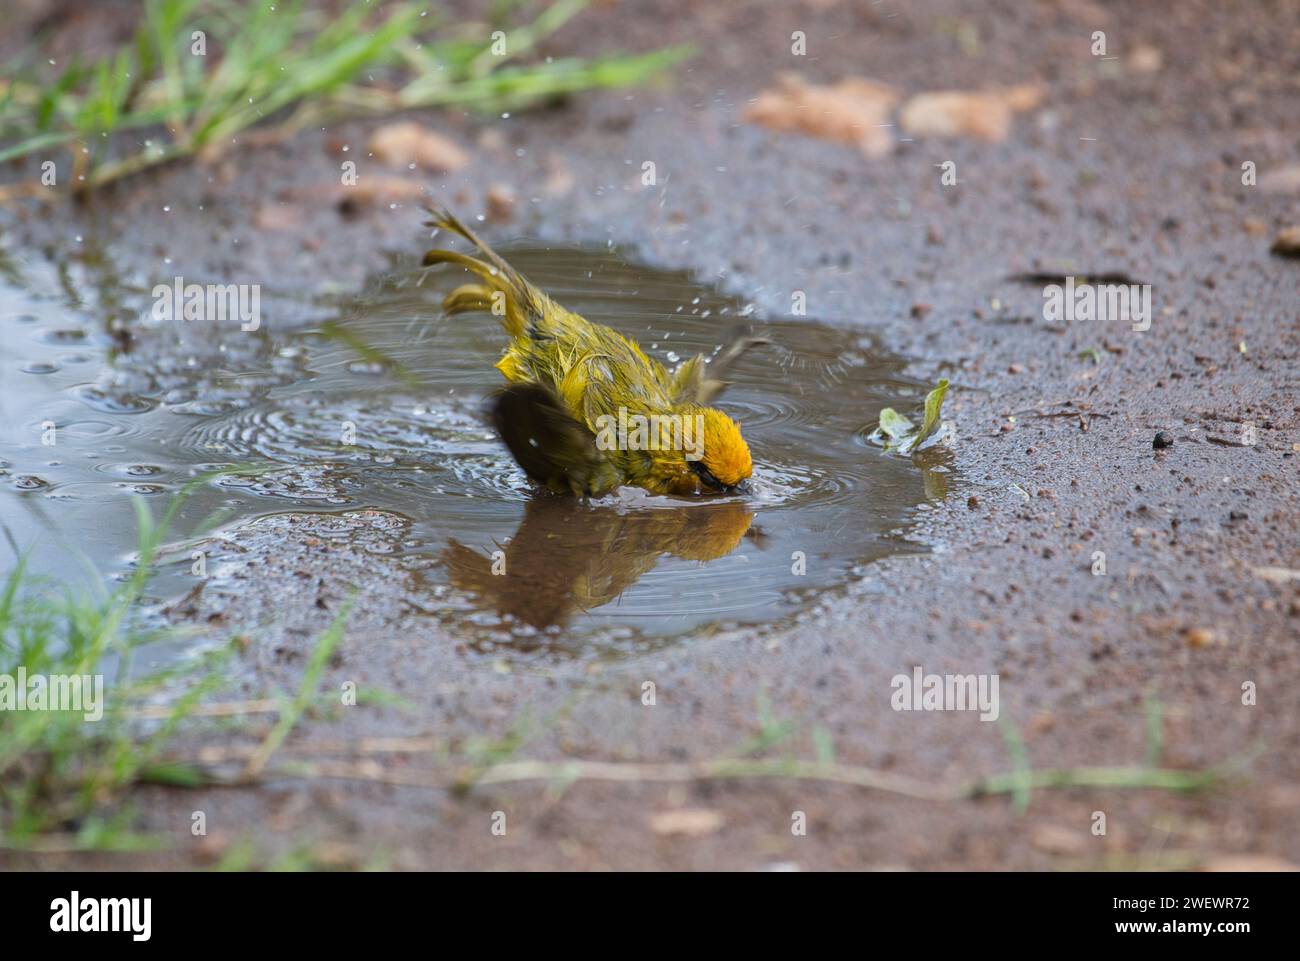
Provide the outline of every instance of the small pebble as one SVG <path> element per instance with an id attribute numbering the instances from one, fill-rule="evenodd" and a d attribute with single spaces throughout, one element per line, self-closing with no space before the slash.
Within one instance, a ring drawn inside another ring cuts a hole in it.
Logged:
<path id="1" fill-rule="evenodd" d="M 1169 433 L 1165 431 L 1160 431 L 1155 436 L 1153 440 L 1153 449 L 1163 449 L 1173 446 L 1174 442 L 1173 436 Z"/>
<path id="2" fill-rule="evenodd" d="M 500 221 L 509 221 L 513 216 L 516 204 L 516 197 L 514 192 L 511 188 L 501 185 L 494 185 L 487 191 L 486 198 L 489 219 Z"/>
<path id="3" fill-rule="evenodd" d="M 1292 257 L 1300 257 L 1300 227 L 1293 227 L 1280 231 L 1271 247 L 1271 252 L 1278 255 Z"/>

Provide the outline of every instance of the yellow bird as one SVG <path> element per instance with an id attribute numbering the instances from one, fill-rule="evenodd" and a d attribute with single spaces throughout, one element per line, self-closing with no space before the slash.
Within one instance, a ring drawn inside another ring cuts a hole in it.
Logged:
<path id="1" fill-rule="evenodd" d="M 699 355 L 670 371 L 644 353 L 638 344 L 606 326 L 592 323 L 556 303 L 522 276 L 449 212 L 436 210 L 427 226 L 446 228 L 475 245 L 480 258 L 437 248 L 425 254 L 425 266 L 449 262 L 469 269 L 483 282 L 459 287 L 445 298 L 443 308 L 450 314 L 482 309 L 498 316 L 510 340 L 497 367 L 510 384 L 494 394 L 490 408 L 492 422 L 521 468 L 533 480 L 556 492 L 598 496 L 628 484 L 658 494 L 747 493 L 752 457 L 736 421 L 707 404 L 727 386 L 720 376 L 746 349 L 764 341 L 743 337 L 707 366 Z"/>

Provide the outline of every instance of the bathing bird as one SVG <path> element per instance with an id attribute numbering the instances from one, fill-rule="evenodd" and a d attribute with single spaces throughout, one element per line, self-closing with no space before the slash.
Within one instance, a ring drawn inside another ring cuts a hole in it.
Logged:
<path id="1" fill-rule="evenodd" d="M 748 492 L 752 455 L 736 421 L 709 403 L 727 387 L 726 372 L 747 349 L 766 341 L 743 335 L 709 363 L 699 354 L 670 371 L 630 338 L 564 308 L 532 284 L 449 211 L 434 209 L 427 226 L 449 230 L 475 246 L 477 256 L 441 249 L 428 250 L 423 259 L 424 265 L 456 264 L 472 272 L 480 281 L 456 287 L 442 302 L 448 315 L 485 310 L 497 316 L 509 340 L 496 367 L 508 383 L 489 398 L 489 419 L 521 468 L 531 480 L 557 493 L 597 497 L 623 486 L 637 486 L 652 493 L 682 496 Z"/>

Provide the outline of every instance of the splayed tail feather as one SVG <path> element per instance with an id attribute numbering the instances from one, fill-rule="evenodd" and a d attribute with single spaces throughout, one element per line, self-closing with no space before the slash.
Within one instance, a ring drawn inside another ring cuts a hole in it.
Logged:
<path id="1" fill-rule="evenodd" d="M 447 229 L 473 244 L 482 258 L 441 249 L 431 249 L 423 257 L 424 266 L 448 263 L 459 265 L 476 274 L 484 283 L 462 285 L 444 298 L 443 307 L 450 314 L 481 310 L 491 311 L 499 317 L 505 330 L 513 337 L 521 337 L 533 330 L 545 316 L 549 300 L 546 295 L 532 285 L 455 216 L 445 209 L 429 208 L 432 218 L 425 226 Z"/>

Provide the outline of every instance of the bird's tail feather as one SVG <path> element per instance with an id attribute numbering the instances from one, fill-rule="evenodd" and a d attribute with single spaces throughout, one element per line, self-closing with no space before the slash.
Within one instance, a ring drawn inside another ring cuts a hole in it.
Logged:
<path id="1" fill-rule="evenodd" d="M 444 301 L 444 309 L 450 314 L 476 310 L 491 310 L 499 315 L 505 329 L 513 337 L 521 336 L 545 316 L 545 296 L 448 210 L 431 208 L 432 219 L 425 225 L 450 230 L 474 245 L 482 258 L 440 249 L 429 250 L 422 259 L 425 267 L 441 263 L 452 263 L 470 270 L 483 281 L 482 285 L 465 285 L 452 292 Z"/>
<path id="2" fill-rule="evenodd" d="M 487 311 L 492 309 L 492 290 L 486 286 L 475 284 L 465 284 L 446 296 L 443 302 L 444 310 L 449 314 L 454 314 L 481 310 Z"/>

